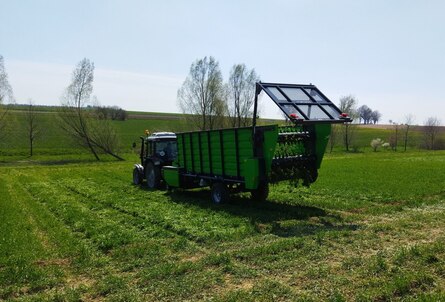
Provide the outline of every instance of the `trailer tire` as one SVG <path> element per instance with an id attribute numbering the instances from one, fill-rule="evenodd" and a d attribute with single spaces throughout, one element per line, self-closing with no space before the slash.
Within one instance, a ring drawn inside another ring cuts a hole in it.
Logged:
<path id="1" fill-rule="evenodd" d="M 258 188 L 254 190 L 251 191 L 251 199 L 256 202 L 263 202 L 267 199 L 269 192 L 269 184 L 267 183 L 265 184 L 260 184 Z"/>
<path id="2" fill-rule="evenodd" d="M 133 170 L 133 184 L 136 185 L 140 185 L 142 183 L 143 177 L 143 176 L 140 170 L 136 167 Z"/>
<path id="3" fill-rule="evenodd" d="M 308 187 L 317 180 L 318 176 L 318 172 L 316 168 L 309 168 L 306 170 L 306 174 L 303 181 L 303 185 L 307 187 Z"/>
<path id="4" fill-rule="evenodd" d="M 216 204 L 220 204 L 228 202 L 229 198 L 229 193 L 227 187 L 221 182 L 216 182 L 218 183 L 213 183 L 211 191 L 211 196 L 212 202 Z"/>
<path id="5" fill-rule="evenodd" d="M 146 173 L 147 187 L 151 189 L 156 189 L 160 187 L 160 180 L 161 176 L 160 173 L 160 169 L 157 167 L 151 162 L 147 163 L 145 170 Z"/>

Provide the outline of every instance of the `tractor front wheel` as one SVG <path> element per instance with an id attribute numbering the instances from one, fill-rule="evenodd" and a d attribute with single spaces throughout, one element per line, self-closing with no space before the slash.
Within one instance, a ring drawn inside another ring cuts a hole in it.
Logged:
<path id="1" fill-rule="evenodd" d="M 137 169 L 136 166 L 133 170 L 133 184 L 136 185 L 140 185 L 142 182 L 143 176 L 139 169 Z"/>
<path id="2" fill-rule="evenodd" d="M 146 166 L 145 171 L 146 173 L 147 187 L 151 189 L 155 189 L 159 188 L 160 184 L 160 170 L 157 166 L 156 168 L 152 162 L 149 162 Z"/>
<path id="3" fill-rule="evenodd" d="M 212 202 L 216 204 L 226 203 L 229 199 L 229 193 L 227 187 L 221 182 L 217 182 L 212 185 L 211 194 Z"/>

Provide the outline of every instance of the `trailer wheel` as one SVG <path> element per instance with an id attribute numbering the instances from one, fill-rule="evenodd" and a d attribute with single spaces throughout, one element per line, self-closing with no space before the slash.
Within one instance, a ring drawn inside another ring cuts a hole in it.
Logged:
<path id="1" fill-rule="evenodd" d="M 226 186 L 222 183 L 221 182 L 217 182 L 212 185 L 211 194 L 212 202 L 216 204 L 226 203 L 229 199 L 229 193 Z"/>
<path id="2" fill-rule="evenodd" d="M 307 187 L 309 187 L 311 183 L 315 182 L 317 180 L 318 176 L 318 172 L 316 168 L 310 168 L 306 170 L 306 173 L 303 181 L 303 185 Z"/>
<path id="3" fill-rule="evenodd" d="M 136 185 L 140 185 L 142 182 L 143 177 L 140 171 L 140 170 L 135 167 L 133 170 L 133 184 Z"/>
<path id="4" fill-rule="evenodd" d="M 269 192 L 269 184 L 267 183 L 265 184 L 260 184 L 258 188 L 258 189 L 251 191 L 251 199 L 256 202 L 262 202 L 266 200 L 268 196 Z"/>
<path id="5" fill-rule="evenodd" d="M 145 169 L 146 173 L 147 187 L 151 189 L 154 189 L 159 188 L 160 184 L 160 171 L 158 167 L 155 167 L 153 163 L 151 162 L 149 162 L 146 167 Z"/>

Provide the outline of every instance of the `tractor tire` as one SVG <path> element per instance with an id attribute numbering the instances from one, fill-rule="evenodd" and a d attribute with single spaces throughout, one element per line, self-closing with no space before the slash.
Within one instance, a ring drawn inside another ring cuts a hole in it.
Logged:
<path id="1" fill-rule="evenodd" d="M 140 185 L 142 183 L 143 177 L 142 172 L 141 174 L 140 170 L 135 167 L 133 170 L 133 184 L 136 185 Z"/>
<path id="2" fill-rule="evenodd" d="M 251 191 L 251 200 L 257 202 L 263 202 L 267 199 L 269 192 L 269 184 L 267 183 L 265 184 L 260 184 L 258 188 L 255 190 Z"/>
<path id="3" fill-rule="evenodd" d="M 221 182 L 217 182 L 212 185 L 211 194 L 211 198 L 213 203 L 218 204 L 222 204 L 228 202 L 229 198 L 229 193 L 227 187 Z"/>
<path id="4" fill-rule="evenodd" d="M 150 162 L 146 165 L 145 170 L 145 174 L 147 183 L 147 187 L 150 189 L 156 189 L 160 187 L 161 174 L 160 171 L 159 167 L 153 166 L 155 165 L 151 162 Z"/>

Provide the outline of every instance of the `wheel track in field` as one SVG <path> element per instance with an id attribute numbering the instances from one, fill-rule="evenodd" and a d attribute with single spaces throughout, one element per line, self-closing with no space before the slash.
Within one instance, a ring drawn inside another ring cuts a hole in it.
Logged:
<path id="1" fill-rule="evenodd" d="M 52 182 L 52 184 L 56 185 L 60 188 L 64 188 L 69 190 L 77 195 L 81 195 L 84 199 L 89 200 L 91 199 L 91 196 L 86 193 L 81 191 L 74 187 L 70 184 L 62 183 L 56 183 Z M 194 259 L 184 259 L 184 261 L 203 263 L 199 265 L 199 266 L 206 270 L 212 270 L 213 265 L 209 264 L 206 264 L 206 259 L 205 255 L 208 253 L 204 253 L 204 257 L 198 257 Z M 91 203 L 88 205 L 93 207 L 97 204 Z M 96 211 L 101 210 L 96 207 L 92 210 Z M 128 216 L 133 216 L 132 212 L 125 215 Z M 94 201 L 98 201 L 101 202 L 99 201 L 101 200 L 92 198 Z M 119 209 L 120 211 L 122 210 L 126 211 L 126 209 Z M 241 263 L 237 264 L 240 265 L 244 265 Z M 197 293 L 192 294 L 196 296 Z"/>
<path id="2" fill-rule="evenodd" d="M 297 245 L 294 241 L 289 241 L 289 238 L 283 238 L 278 236 L 274 236 L 271 234 L 273 237 L 268 239 L 266 243 L 266 249 L 268 245 L 272 246 L 284 244 L 284 250 L 291 249 Z M 235 248 L 231 247 L 234 242 L 230 241 L 226 247 L 220 249 L 216 246 L 218 252 L 228 252 L 233 255 L 241 253 L 246 249 L 252 248 L 248 245 L 241 248 L 237 247 Z M 115 204 L 111 206 L 120 211 L 126 213 L 129 215 L 142 217 L 143 219 L 147 219 L 146 216 L 138 214 L 137 212 L 128 210 L 119 206 L 119 204 Z M 262 235 L 259 233 L 255 233 L 245 237 L 246 240 L 250 241 L 254 241 L 250 243 L 254 246 L 257 246 L 257 243 L 254 238 L 257 235 Z M 280 210 L 269 206 L 260 209 L 262 210 L 266 210 L 269 212 L 275 212 L 281 214 Z M 93 197 L 84 192 L 79 192 L 78 190 L 74 189 L 76 193 L 82 194 L 85 198 Z M 105 177 L 115 181 L 115 179 L 111 174 L 104 174 Z M 332 229 L 332 231 L 338 230 L 336 226 L 331 226 L 333 227 L 325 229 L 328 231 Z M 303 236 L 310 236 L 315 235 L 311 233 Z M 210 254 L 207 248 L 206 250 L 206 254 Z M 95 200 L 101 202 L 100 198 Z M 70 191 L 74 188 L 70 187 Z M 260 251 L 263 247 L 259 247 Z M 327 212 L 326 215 L 330 215 Z M 202 249 L 204 247 L 201 245 Z"/>
<path id="3" fill-rule="evenodd" d="M 89 203 L 85 202 L 79 202 L 79 200 L 71 196 L 60 204 L 64 206 L 65 209 L 67 205 L 71 210 L 76 210 L 83 215 L 81 217 L 87 217 L 91 221 L 102 221 L 100 220 L 106 216 L 97 211 L 99 209 L 93 209 Z M 57 201 L 55 199 L 59 192 L 56 187 L 65 189 L 69 189 L 56 182 L 51 181 L 49 186 L 46 186 L 45 190 L 46 195 L 50 195 L 43 198 L 47 199 L 43 203 L 39 197 L 38 201 L 42 202 L 55 217 L 61 217 L 60 209 L 56 206 Z M 74 226 L 78 222 L 74 219 L 71 221 L 66 219 L 68 218 L 63 216 L 62 222 L 70 228 L 73 233 L 79 233 L 83 234 L 84 239 L 90 239 L 90 235 L 88 235 L 88 230 L 81 227 L 79 231 L 79 226 Z M 26 187 L 31 195 L 35 193 L 31 187 Z M 38 187 L 42 187 L 42 183 L 36 183 Z M 110 225 L 118 225 L 115 223 L 107 223 Z M 55 200 L 47 201 L 52 198 Z M 108 253 L 102 253 L 105 255 Z"/>
<path id="4" fill-rule="evenodd" d="M 96 207 L 98 202 L 101 205 L 102 209 L 110 209 L 114 211 L 109 215 L 115 217 L 116 213 L 123 217 L 119 222 L 136 227 L 140 231 L 148 229 L 147 225 L 143 222 L 147 221 L 154 226 L 159 227 L 175 236 L 180 237 L 199 244 L 199 240 L 197 240 L 192 236 L 176 230 L 173 225 L 160 217 L 144 215 L 134 210 L 130 210 L 114 202 L 108 202 L 87 193 L 81 191 L 71 184 L 66 183 L 60 184 L 58 185 L 73 193 L 82 197 L 82 203 L 88 206 L 89 210 L 96 212 L 102 210 Z"/>
<path id="5" fill-rule="evenodd" d="M 40 225 L 36 222 L 36 218 L 34 213 L 29 210 L 29 206 L 23 199 L 23 195 L 19 194 L 19 190 L 23 192 L 24 190 L 20 188 L 13 187 L 13 183 L 9 180 L 4 179 L 2 180 L 6 182 L 8 191 L 12 200 L 17 203 L 17 205 L 24 214 L 24 217 L 32 228 L 32 234 L 39 239 L 42 246 L 47 252 L 54 251 L 56 246 L 50 241 L 48 237 L 42 229 Z"/>
<path id="6" fill-rule="evenodd" d="M 201 250 L 200 253 L 204 254 L 199 256 L 195 254 L 191 256 L 186 256 L 186 258 L 182 258 L 182 263 L 187 262 L 196 263 L 198 268 L 195 268 L 191 269 L 187 274 L 192 274 L 196 273 L 199 267 L 200 269 L 206 271 L 210 271 L 214 269 L 212 264 L 207 264 L 207 256 L 211 253 L 203 250 L 205 249 L 201 246 Z M 84 192 L 79 192 L 75 189 L 74 191 L 72 187 L 68 186 L 65 188 L 76 193 L 82 193 L 81 195 L 88 199 L 88 198 L 92 197 Z M 118 207 L 117 211 L 121 212 L 125 212 L 129 216 L 134 216 L 134 212 L 123 209 Z M 134 272 L 138 275 L 143 274 L 146 268 L 141 268 L 141 270 L 137 270 Z M 189 297 L 199 296 L 202 292 L 191 292 Z M 207 292 L 213 292 L 214 288 L 213 286 L 209 288 L 202 289 L 202 291 Z M 134 286 L 145 286 L 144 283 L 139 284 L 137 281 Z M 159 299 L 155 296 L 153 296 L 154 301 Z M 169 279 L 169 275 L 161 278 Z M 137 215 L 137 217 L 145 217 L 142 215 Z M 99 199 L 95 199 L 95 201 L 100 201 Z M 241 262 L 237 265 L 243 265 Z M 185 236 L 181 236 L 179 233 L 179 236 L 183 237 Z M 178 232 L 173 232 L 176 234 Z M 167 299 L 170 300 L 170 298 Z"/>
<path id="7" fill-rule="evenodd" d="M 189 241 L 195 241 L 172 229 L 165 228 L 165 223 L 161 220 L 155 220 L 151 217 L 147 217 L 138 213 L 137 211 L 125 209 L 114 203 L 110 204 L 110 203 L 90 195 L 77 188 L 71 184 L 52 180 L 50 184 L 46 184 L 47 188 L 51 187 L 51 195 L 54 199 L 59 193 L 58 189 L 67 190 L 78 196 L 83 197 L 80 202 L 78 198 L 72 197 L 70 203 L 77 207 L 81 208 L 96 216 L 99 221 L 101 217 L 112 218 L 115 220 L 116 216 L 120 217 L 119 221 L 128 227 L 132 228 L 136 234 L 147 229 L 149 233 L 143 236 L 150 238 L 154 236 L 159 238 L 159 230 L 157 234 L 150 233 L 150 224 L 147 225 L 147 221 L 151 222 L 153 226 L 158 227 L 164 223 L 164 227 L 160 229 L 160 232 L 166 232 L 171 234 L 174 236 L 165 238 L 168 242 L 168 238 L 183 238 Z M 67 221 L 62 221 L 74 232 L 79 233 L 79 230 L 75 228 L 72 224 L 67 224 Z M 52 207 L 48 209 L 56 216 L 59 214 Z M 84 229 L 83 235 L 86 239 L 90 239 L 85 230 Z M 101 213 L 101 210 L 106 210 L 108 213 Z M 30 195 L 34 194 L 27 188 Z M 203 249 L 201 246 L 201 253 L 204 253 Z M 165 241 L 162 245 L 166 245 Z"/>
<path id="8" fill-rule="evenodd" d="M 52 181 L 48 184 L 45 185 L 53 191 L 49 194 L 53 197 L 58 195 L 58 191 L 56 188 L 66 189 L 72 192 L 76 195 L 82 195 L 82 201 L 79 206 L 82 205 L 87 207 L 91 212 L 95 212 L 99 211 L 104 208 L 108 209 L 109 204 L 105 204 L 100 208 L 97 207 L 97 203 L 94 201 L 102 202 L 100 199 L 93 197 L 79 189 L 75 187 L 70 183 L 65 183 L 58 181 Z M 118 207 L 114 210 L 113 214 L 120 214 L 125 218 L 129 217 L 131 218 L 135 216 L 144 219 L 146 217 L 139 214 L 135 215 L 136 212 Z M 184 261 L 192 261 L 190 262 L 200 261 L 204 256 L 197 257 L 194 253 L 193 257 L 189 255 L 184 258 Z M 74 233 L 79 233 L 79 231 L 74 229 L 71 224 L 66 224 Z M 58 215 L 51 206 L 49 210 L 53 212 L 56 217 Z M 72 202 L 79 202 L 77 198 L 73 198 Z M 36 182 L 37 186 L 41 186 L 43 183 Z M 207 256 L 207 253 L 202 250 L 200 252 Z M 27 190 L 31 195 L 35 192 Z M 135 221 L 131 221 L 130 224 L 134 225 Z M 142 230 L 145 226 L 143 224 L 141 228 Z M 88 239 L 88 236 L 82 235 Z M 126 219 L 128 224 L 129 219 Z M 171 232 L 176 235 L 176 232 Z M 115 217 L 117 215 L 111 215 Z M 181 235 L 177 236 L 185 237 Z"/>
<path id="9" fill-rule="evenodd" d="M 109 254 L 104 252 L 97 248 L 96 244 L 83 232 L 80 232 L 76 229 L 64 219 L 60 217 L 57 212 L 52 206 L 48 205 L 48 201 L 42 201 L 40 196 L 35 196 L 29 186 L 22 190 L 29 195 L 29 198 L 37 203 L 41 204 L 52 214 L 54 218 L 64 225 L 75 236 L 81 240 L 84 244 L 86 243 L 92 247 L 106 259 L 106 266 L 102 265 L 92 270 L 89 269 L 88 275 L 76 275 L 75 270 L 71 268 L 67 268 L 65 279 L 65 284 L 61 284 L 35 293 L 29 293 L 28 298 L 40 294 L 50 294 L 69 285 L 70 288 L 77 288 L 83 286 L 87 286 L 87 288 L 93 287 L 100 279 L 110 275 L 125 276 L 132 273 L 120 269 L 115 266 L 115 260 L 111 258 Z M 93 294 L 92 299 L 95 300 L 102 297 Z M 134 289 L 137 284 L 129 284 L 129 287 Z M 57 197 L 57 191 L 53 191 L 52 195 Z M 35 182 L 38 186 L 42 186 L 42 182 Z M 92 294 L 87 292 L 87 300 L 91 299 L 88 297 Z"/>
<path id="10" fill-rule="evenodd" d="M 74 190 L 74 193 L 82 195 L 85 199 L 92 199 L 104 205 L 104 207 L 109 207 L 133 217 L 139 218 L 145 221 L 151 221 L 153 224 L 162 226 L 166 230 L 202 246 L 202 241 L 210 238 L 202 238 L 191 233 L 186 230 L 176 229 L 172 221 L 167 220 L 156 212 L 147 213 L 142 211 L 148 209 L 140 206 L 140 202 L 142 198 L 146 198 L 149 191 L 141 190 L 137 187 L 125 182 L 126 179 L 122 177 L 121 184 L 116 185 L 116 177 L 110 173 L 105 173 L 102 177 L 111 180 L 109 181 L 99 182 L 95 179 L 88 179 L 88 181 L 83 183 L 86 187 L 87 191 L 93 192 L 96 187 L 104 187 L 111 188 L 103 199 L 92 193 L 77 189 L 72 183 L 64 182 L 69 190 Z M 195 205 L 180 204 L 167 200 L 165 201 L 159 198 L 155 201 L 151 200 L 151 204 L 156 203 L 168 208 L 167 212 L 171 210 L 177 215 L 182 215 L 181 211 L 193 211 L 200 207 Z M 115 201 L 122 200 L 122 192 L 129 195 L 131 199 L 124 201 Z M 198 214 L 206 217 L 209 213 L 200 211 Z M 251 236 L 253 233 L 242 233 L 246 236 Z M 153 194 L 160 194 L 161 191 L 154 191 Z M 114 200 L 111 203 L 107 200 Z M 211 213 L 219 213 L 211 211 Z M 129 210 L 128 206 L 132 207 Z M 154 217 L 150 215 L 155 214 Z"/>
<path id="11" fill-rule="evenodd" d="M 41 294 L 49 293 L 63 289 L 68 284 L 72 288 L 77 288 L 83 286 L 90 287 L 93 283 L 91 277 L 84 274 L 76 274 L 76 269 L 72 265 L 70 255 L 62 255 L 67 257 L 59 258 L 62 256 L 59 251 L 60 246 L 53 241 L 48 234 L 49 231 L 41 220 L 42 218 L 34 212 L 30 210 L 31 208 L 40 207 L 42 211 L 47 211 L 41 215 L 50 215 L 56 221 L 58 221 L 64 225 L 63 221 L 58 220 L 50 211 L 39 202 L 39 200 L 23 187 L 13 186 L 13 182 L 9 180 L 4 180 L 7 184 L 8 189 L 12 200 L 14 200 L 23 212 L 27 220 L 32 227 L 32 231 L 35 237 L 39 239 L 46 254 L 44 258 L 35 260 L 33 264 L 41 267 L 52 266 L 56 266 L 63 270 L 63 281 L 57 281 L 55 285 L 48 287 L 29 290 L 27 287 L 19 288 L 20 295 L 25 295 L 29 297 L 37 296 Z M 16 173 L 15 178 L 22 175 L 20 173 Z M 32 206 L 30 201 L 34 202 L 35 206 Z M 26 198 L 22 198 L 25 194 Z"/>

